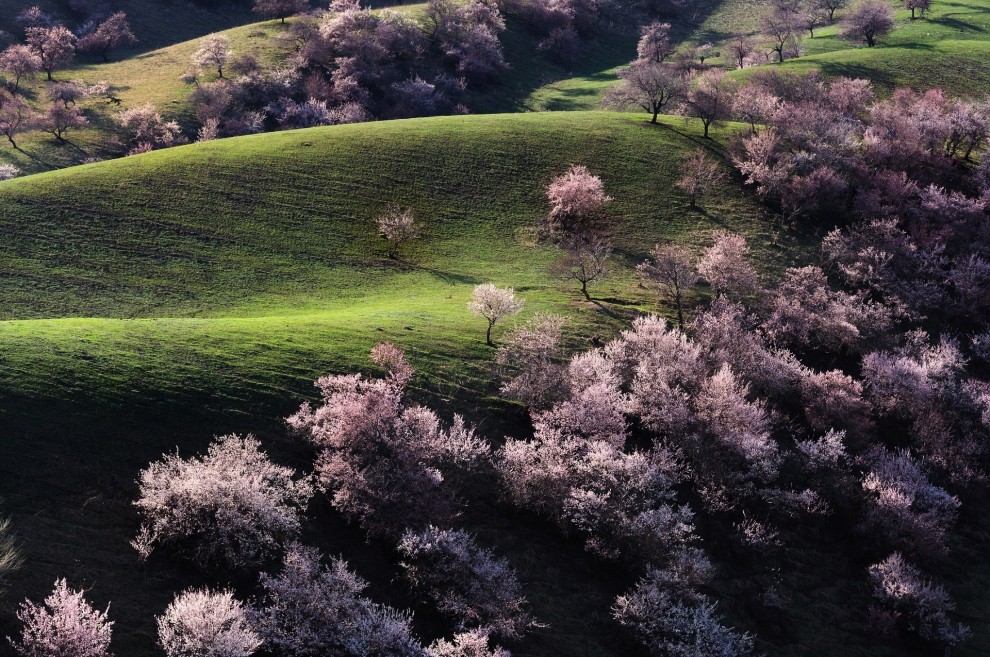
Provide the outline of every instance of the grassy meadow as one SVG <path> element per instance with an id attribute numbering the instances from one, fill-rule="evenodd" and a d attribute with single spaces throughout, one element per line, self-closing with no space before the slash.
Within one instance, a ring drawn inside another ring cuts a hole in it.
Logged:
<path id="1" fill-rule="evenodd" d="M 128 543 L 139 523 L 133 507 L 137 472 L 164 452 L 203 450 L 215 434 L 255 431 L 278 462 L 310 468 L 310 456 L 281 420 L 315 393 L 311 381 L 329 372 L 374 371 L 366 353 L 380 340 L 403 346 L 419 372 L 411 385 L 415 400 L 433 405 L 444 419 L 463 412 L 493 444 L 531 430 L 522 407 L 499 398 L 483 321 L 465 308 L 473 286 L 484 281 L 513 287 L 527 302 L 519 321 L 541 310 L 564 314 L 568 345 L 579 350 L 611 338 L 641 312 L 671 313 L 638 285 L 633 268 L 659 240 L 702 246 L 714 228 L 745 234 L 768 281 L 783 267 L 817 261 L 820 238 L 832 225 L 785 226 L 734 174 L 695 210 L 674 186 L 682 162 L 693 149 L 706 148 L 730 172 L 724 146 L 740 125 L 717 127 L 706 141 L 697 122 L 668 116 L 652 127 L 644 115 L 596 111 L 618 68 L 635 56 L 636 34 L 620 21 L 601 33 L 572 67 L 547 61 L 523 26 L 511 19 L 503 40 L 510 68 L 492 89 L 469 97 L 474 115 L 335 126 L 226 139 L 100 162 L 114 107 L 99 99 L 83 102 L 91 128 L 70 133 L 66 145 L 41 132 L 25 136 L 21 151 L 0 145 L 0 160 L 33 174 L 0 184 L 0 516 L 11 515 L 27 561 L 0 602 L 0 657 L 12 654 L 3 637 L 16 631 L 13 602 L 48 591 L 55 577 L 66 576 L 100 607 L 112 600 L 115 654 L 125 657 L 156 656 L 154 619 L 181 587 L 202 583 L 202 575 L 162 555 L 142 565 Z M 756 632 L 772 656 L 924 657 L 924 648 L 910 642 L 874 644 L 862 613 L 868 603 L 863 564 L 839 551 L 849 540 L 827 522 L 802 534 L 780 573 L 740 559 L 720 573 L 712 591 L 729 623 Z M 491 481 L 480 483 L 463 523 L 515 565 L 543 628 L 509 647 L 517 657 L 636 657 L 642 650 L 610 619 L 609 606 L 634 578 L 597 560 L 544 522 L 504 506 Z M 243 5 L 197 6 L 181 1 L 118 0 L 142 42 L 102 63 L 82 56 L 56 79 L 109 80 L 125 108 L 150 103 L 191 129 L 190 87 L 179 80 L 202 35 L 222 29 L 238 54 L 251 53 L 270 65 L 286 55 L 276 38 L 286 28 L 275 21 L 260 21 Z M 913 21 L 900 10 L 896 31 L 875 48 L 852 47 L 827 26 L 804 42 L 805 54 L 780 68 L 870 78 L 884 88 L 941 86 L 962 96 L 990 93 L 990 0 L 936 1 L 928 17 Z M 572 164 L 583 164 L 605 180 L 616 258 L 610 277 L 591 286 L 593 302 L 583 300 L 575 283 L 553 279 L 547 271 L 557 253 L 536 238 L 549 180 Z M 416 609 L 416 630 L 429 641 L 445 628 L 436 616 L 403 595 L 390 549 L 345 524 L 318 495 L 311 507 L 304 540 L 345 558 L 370 582 L 373 599 Z M 733 32 L 755 30 L 762 0 L 703 0 L 674 27 L 684 42 L 724 44 Z M 957 572 L 950 565 L 942 573 L 975 637 L 952 653 L 964 657 L 990 654 L 990 567 Z M 413 208 L 422 234 L 391 261 L 373 223 L 390 202 Z M 990 527 L 985 510 L 965 505 L 954 550 L 961 564 L 983 563 Z M 788 610 L 753 610 L 745 600 L 772 582 L 787 596 Z M 31 2 L 0 1 L 0 27 Z M 41 106 L 46 83 L 30 84 L 30 97 Z M 706 543 L 723 549 L 725 539 L 699 528 Z M 41 0 L 43 8 L 65 12 L 54 0 Z M 496 342 L 516 320 L 495 329 Z"/>

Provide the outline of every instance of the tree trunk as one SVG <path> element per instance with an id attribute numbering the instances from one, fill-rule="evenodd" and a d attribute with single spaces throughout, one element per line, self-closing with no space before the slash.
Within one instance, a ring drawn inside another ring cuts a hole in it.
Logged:
<path id="1" fill-rule="evenodd" d="M 19 150 L 17 145 L 15 141 L 11 135 L 7 134 L 6 136 L 8 140 L 14 149 L 18 149 Z"/>
<path id="2" fill-rule="evenodd" d="M 711 122 L 709 121 L 703 120 L 703 138 L 708 139 L 709 137 L 709 127 Z"/>
<path id="3" fill-rule="evenodd" d="M 48 81 L 52 81 L 53 79 L 52 74 L 52 70 L 48 69 L 46 69 L 47 79 Z"/>
<path id="4" fill-rule="evenodd" d="M 869 47 L 873 47 L 875 42 L 874 36 L 867 33 L 866 38 L 868 46 Z"/>
<path id="5" fill-rule="evenodd" d="M 581 281 L 582 286 L 581 287 L 581 291 L 586 299 L 586 300 L 591 301 L 591 298 L 588 292 L 587 287 L 587 281 Z"/>
<path id="6" fill-rule="evenodd" d="M 651 121 L 651 124 L 657 124 L 658 122 L 659 109 L 658 109 L 653 112 L 653 113 Z"/>
<path id="7" fill-rule="evenodd" d="M 679 329 L 683 330 L 684 326 L 684 321 L 682 303 L 681 294 L 679 290 L 675 294 L 675 302 L 677 310 L 678 320 Z"/>
<path id="8" fill-rule="evenodd" d="M 915 7 L 912 6 L 911 9 L 911 20 L 915 20 Z"/>
<path id="9" fill-rule="evenodd" d="M 495 322 L 489 321 L 488 328 L 486 334 L 486 343 L 491 346 L 494 346 L 491 337 L 491 332 Z"/>
<path id="10" fill-rule="evenodd" d="M 101 52 L 101 55 L 104 62 L 109 62 L 108 53 L 107 49 Z"/>

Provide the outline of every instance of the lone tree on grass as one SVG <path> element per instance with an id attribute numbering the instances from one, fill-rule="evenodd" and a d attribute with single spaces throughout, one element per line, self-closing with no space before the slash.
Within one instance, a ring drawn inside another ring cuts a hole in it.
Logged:
<path id="1" fill-rule="evenodd" d="M 848 14 L 843 18 L 840 36 L 848 41 L 864 41 L 870 48 L 875 45 L 878 38 L 885 36 L 893 30 L 895 24 L 893 9 L 881 0 L 867 0 L 858 5 Z"/>
<path id="2" fill-rule="evenodd" d="M 229 38 L 221 34 L 212 34 L 203 38 L 200 44 L 200 48 L 192 55 L 192 63 L 199 68 L 212 68 L 217 70 L 219 78 L 224 79 L 223 69 L 232 55 Z"/>
<path id="3" fill-rule="evenodd" d="M 911 19 L 916 20 L 916 11 L 919 12 L 922 17 L 931 9 L 931 0 L 905 0 L 905 7 L 911 10 Z"/>
<path id="4" fill-rule="evenodd" d="M 679 329 L 684 327 L 683 296 L 685 290 L 693 286 L 698 279 L 692 254 L 687 248 L 673 244 L 663 245 L 657 244 L 651 252 L 651 257 L 637 267 L 637 272 L 644 286 L 655 291 L 662 296 L 667 296 L 674 304 L 677 312 Z"/>
<path id="5" fill-rule="evenodd" d="M 310 5 L 308 0 L 255 0 L 253 6 L 253 11 L 267 17 L 279 19 L 284 25 L 286 17 L 298 14 L 303 13 L 310 9 Z"/>
<path id="6" fill-rule="evenodd" d="M 704 150 L 699 148 L 692 153 L 685 161 L 681 169 L 682 176 L 674 185 L 689 197 L 689 204 L 692 209 L 697 207 L 697 200 L 708 192 L 719 183 L 725 179 L 725 175 L 716 162 L 712 161 Z"/>
<path id="7" fill-rule="evenodd" d="M 588 284 L 607 275 L 608 271 L 608 260 L 611 254 L 611 246 L 606 239 L 593 234 L 569 236 L 560 243 L 564 254 L 550 266 L 550 274 L 563 279 L 572 279 L 581 284 L 581 291 L 585 298 L 590 301 L 591 297 L 587 289 Z"/>
<path id="8" fill-rule="evenodd" d="M 524 300 L 516 298 L 513 288 L 499 288 L 492 284 L 480 284 L 473 289 L 471 301 L 467 304 L 472 314 L 484 317 L 488 322 L 486 337 L 487 344 L 492 345 L 491 334 L 492 329 L 499 320 L 519 313 L 524 305 Z"/>
<path id="9" fill-rule="evenodd" d="M 572 165 L 567 172 L 555 177 L 547 187 L 546 195 L 551 207 L 546 219 L 547 225 L 546 230 L 550 235 L 555 236 L 592 231 L 603 216 L 606 204 L 613 199 L 605 193 L 604 184 L 601 178 L 593 174 L 584 165 Z"/>
<path id="10" fill-rule="evenodd" d="M 617 74 L 622 81 L 609 95 L 606 100 L 607 104 L 619 108 L 634 106 L 639 106 L 651 115 L 651 123 L 656 124 L 663 109 L 675 103 L 685 93 L 686 83 L 681 73 L 675 66 L 650 60 L 636 60 L 624 69 L 620 70 Z"/>
<path id="11" fill-rule="evenodd" d="M 382 237 L 387 241 L 388 255 L 389 259 L 396 259 L 400 249 L 404 243 L 417 237 L 418 229 L 412 209 L 404 209 L 397 206 L 391 206 L 377 219 L 377 225 Z"/>

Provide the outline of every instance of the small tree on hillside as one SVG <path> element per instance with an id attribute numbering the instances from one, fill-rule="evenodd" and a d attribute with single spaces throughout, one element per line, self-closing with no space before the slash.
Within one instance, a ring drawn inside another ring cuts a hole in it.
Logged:
<path id="1" fill-rule="evenodd" d="M 41 60 L 43 69 L 47 75 L 47 79 L 51 82 L 53 72 L 58 69 L 64 68 L 72 61 L 75 51 L 77 39 L 73 33 L 63 26 L 57 25 L 52 27 L 31 27 L 26 30 L 26 35 L 27 44 L 31 47 Z"/>
<path id="2" fill-rule="evenodd" d="M 12 92 L 16 94 L 19 89 L 20 82 L 26 78 L 32 78 L 38 71 L 42 70 L 42 59 L 27 45 L 12 45 L 0 53 L 0 70 L 8 74 L 14 78 Z"/>
<path id="3" fill-rule="evenodd" d="M 253 11 L 267 17 L 279 19 L 284 25 L 286 17 L 307 12 L 310 8 L 309 0 L 254 0 Z"/>
<path id="4" fill-rule="evenodd" d="M 104 62 L 109 61 L 108 54 L 110 50 L 122 46 L 129 46 L 138 43 L 138 39 L 134 34 L 124 12 L 116 12 L 100 24 L 91 32 L 81 37 L 78 42 L 78 51 L 99 54 Z"/>
<path id="5" fill-rule="evenodd" d="M 667 296 L 674 304 L 677 312 L 679 328 L 684 329 L 683 294 L 697 282 L 698 276 L 692 254 L 687 248 L 671 244 L 663 245 L 657 244 L 650 254 L 650 258 L 637 266 L 637 273 L 644 286 L 655 291 L 660 296 Z"/>
<path id="6" fill-rule="evenodd" d="M 177 595 L 163 615 L 157 618 L 159 642 L 168 657 L 248 657 L 258 649 L 263 641 L 252 628 L 243 605 L 230 590 L 215 592 L 208 589 L 196 590 L 190 589 Z"/>
<path id="7" fill-rule="evenodd" d="M 192 63 L 199 68 L 211 68 L 216 69 L 220 78 L 224 78 L 223 69 L 232 55 L 229 38 L 222 34 L 212 34 L 203 38 L 200 43 L 200 47 L 192 56 Z"/>
<path id="8" fill-rule="evenodd" d="M 480 284 L 473 289 L 471 301 L 467 305 L 472 314 L 484 317 L 488 322 L 486 337 L 487 344 L 492 345 L 491 334 L 492 329 L 499 320 L 520 313 L 524 304 L 524 299 L 516 299 L 513 288 L 499 288 L 492 284 Z"/>
<path id="9" fill-rule="evenodd" d="M 685 102 L 684 111 L 687 116 L 698 118 L 703 123 L 703 135 L 705 139 L 709 138 L 709 129 L 711 125 L 720 123 L 730 118 L 732 114 L 732 101 L 735 90 L 735 84 L 726 77 L 725 71 L 719 68 L 714 68 L 700 74 L 692 83 Z"/>
<path id="10" fill-rule="evenodd" d="M 728 50 L 731 57 L 738 69 L 744 68 L 746 62 L 756 49 L 756 43 L 752 38 L 744 34 L 737 34 L 732 39 L 728 45 Z"/>
<path id="11" fill-rule="evenodd" d="M 802 30 L 801 17 L 795 5 L 789 3 L 779 2 L 760 20 L 761 31 L 767 38 L 772 52 L 776 53 L 778 63 L 783 62 L 793 52 L 797 51 Z"/>
<path id="12" fill-rule="evenodd" d="M 65 578 L 55 581 L 55 588 L 40 606 L 27 599 L 21 606 L 16 616 L 24 625 L 19 642 L 10 638 L 11 645 L 23 657 L 110 657 L 109 647 L 111 639 L 113 622 L 108 620 L 107 614 L 109 607 L 103 612 L 96 611 L 85 599 L 83 592 L 69 589 Z"/>
<path id="13" fill-rule="evenodd" d="M 590 301 L 591 297 L 588 291 L 588 284 L 606 276 L 608 272 L 608 260 L 611 254 L 611 246 L 608 240 L 597 235 L 572 235 L 562 241 L 561 246 L 564 254 L 550 266 L 551 274 L 563 279 L 572 279 L 580 283 L 582 293 L 586 299 Z"/>
<path id="14" fill-rule="evenodd" d="M 719 292 L 728 292 L 740 295 L 752 294 L 759 287 L 758 274 L 747 259 L 749 248 L 742 236 L 725 231 L 713 231 L 714 244 L 703 253 L 698 265 L 698 271 L 709 283 L 713 289 Z"/>
<path id="15" fill-rule="evenodd" d="M 18 134 L 32 128 L 36 118 L 29 105 L 19 98 L 7 95 L 5 91 L 0 90 L 0 132 L 15 149 L 19 148 L 15 139 Z"/>
<path id="16" fill-rule="evenodd" d="M 654 22 L 642 28 L 637 50 L 638 59 L 641 60 L 662 63 L 675 52 L 675 47 L 670 37 L 671 23 Z"/>
<path id="17" fill-rule="evenodd" d="M 651 123 L 656 124 L 660 113 L 666 108 L 671 106 L 683 96 L 687 85 L 680 71 L 673 65 L 646 60 L 636 60 L 624 69 L 620 70 L 617 74 L 621 81 L 619 85 L 612 90 L 606 98 L 606 104 L 620 109 L 632 106 L 638 106 L 651 115 Z"/>
<path id="18" fill-rule="evenodd" d="M 704 195 L 725 179 L 725 174 L 717 163 L 708 158 L 707 154 L 704 150 L 699 148 L 692 153 L 685 161 L 681 169 L 682 177 L 674 183 L 676 187 L 688 195 L 690 208 L 697 208 L 697 199 Z"/>
<path id="19" fill-rule="evenodd" d="M 827 12 L 829 23 L 834 22 L 834 14 L 836 10 L 845 9 L 848 5 L 848 0 L 817 0 L 816 4 Z"/>
<path id="20" fill-rule="evenodd" d="M 182 459 L 177 455 L 168 455 L 151 465 L 139 475 L 140 496 L 135 504 L 145 519 L 138 536 L 132 544 L 144 558 L 150 555 L 157 543 L 188 552 L 200 566 L 219 565 L 236 568 L 256 565 L 274 554 L 283 541 L 293 538 L 299 531 L 301 514 L 313 492 L 309 479 L 294 480 L 292 469 L 272 464 L 255 438 L 227 435 L 210 445 L 206 456 Z"/>
<path id="21" fill-rule="evenodd" d="M 864 41 L 870 47 L 874 46 L 878 38 L 885 36 L 893 30 L 895 23 L 893 9 L 882 0 L 865 0 L 844 17 L 840 33 L 841 38 L 851 41 Z"/>
<path id="22" fill-rule="evenodd" d="M 550 205 L 550 210 L 547 216 L 547 232 L 552 235 L 575 233 L 585 233 L 591 231 L 604 214 L 605 205 L 613 199 L 605 194 L 604 183 L 600 177 L 592 174 L 584 165 L 572 165 L 566 173 L 555 177 L 547 187 L 546 195 Z"/>
<path id="23" fill-rule="evenodd" d="M 911 10 L 911 19 L 916 20 L 916 12 L 920 13 L 922 17 L 926 15 L 930 9 L 931 5 L 931 0 L 905 0 L 905 7 Z"/>
<path id="24" fill-rule="evenodd" d="M 80 129 L 88 125 L 88 120 L 84 117 L 80 108 L 73 106 L 68 108 L 62 103 L 56 102 L 51 104 L 40 118 L 40 127 L 46 132 L 51 133 L 60 143 L 65 141 L 64 134 L 71 129 Z"/>
<path id="25" fill-rule="evenodd" d="M 532 618 L 526 609 L 528 605 L 515 571 L 506 560 L 497 558 L 491 551 L 480 546 L 472 535 L 462 530 L 443 530 L 432 526 L 418 532 L 410 530 L 404 534 L 397 548 L 401 559 L 400 565 L 413 590 L 433 602 L 439 611 L 452 618 L 457 624 L 457 630 L 480 629 L 504 638 L 520 638 L 532 623 Z"/>
<path id="26" fill-rule="evenodd" d="M 387 242 L 388 255 L 389 259 L 396 259 L 402 245 L 418 236 L 418 229 L 412 209 L 404 209 L 397 206 L 391 206 L 377 219 L 377 225 L 381 235 Z"/>

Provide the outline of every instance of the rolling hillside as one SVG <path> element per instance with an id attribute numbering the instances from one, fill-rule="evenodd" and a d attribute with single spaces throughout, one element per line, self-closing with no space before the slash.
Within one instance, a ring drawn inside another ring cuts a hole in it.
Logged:
<path id="1" fill-rule="evenodd" d="M 773 268 L 805 257 L 800 237 L 786 232 L 775 245 L 765 211 L 733 183 L 695 212 L 671 186 L 685 152 L 702 144 L 695 127 L 676 119 L 652 128 L 640 116 L 596 113 L 542 113 L 414 120 L 267 134 L 188 146 L 0 183 L 0 256 L 6 264 L 0 299 L 0 364 L 2 368 L 0 492 L 14 516 L 29 564 L 13 583 L 12 600 L 41 589 L 62 573 L 87 583 L 95 600 L 113 599 L 117 650 L 126 655 L 152 654 L 152 616 L 190 574 L 166 560 L 141 567 L 126 542 L 137 521 L 130 506 L 137 469 L 177 444 L 185 451 L 202 448 L 215 432 L 258 431 L 281 459 L 299 462 L 299 447 L 287 439 L 279 420 L 311 394 L 311 381 L 324 372 L 367 369 L 367 350 L 379 340 L 393 340 L 407 349 L 421 373 L 414 382 L 417 396 L 440 406 L 445 417 L 462 410 L 494 441 L 520 428 L 518 411 L 492 399 L 491 350 L 484 345 L 484 327 L 464 306 L 473 285 L 484 280 L 517 287 L 530 312 L 548 309 L 569 315 L 568 338 L 576 347 L 614 334 L 634 309 L 654 307 L 632 278 L 630 268 L 657 239 L 701 241 L 711 228 L 725 226 L 751 235 L 763 262 Z M 619 655 L 632 650 L 606 616 L 610 600 L 624 585 L 551 531 L 509 520 L 486 492 L 477 506 L 478 530 L 509 553 L 531 587 L 528 592 L 548 627 L 513 650 L 520 655 Z M 596 304 L 580 301 L 577 289 L 544 273 L 553 253 L 533 240 L 546 181 L 577 161 L 603 176 L 611 196 L 619 265 L 614 277 L 592 288 Z M 376 585 L 373 593 L 393 600 L 385 547 L 363 547 L 359 531 L 341 526 L 315 501 L 320 530 L 311 539 L 331 553 L 345 552 Z M 425 229 L 403 262 L 388 262 L 372 221 L 389 201 L 413 207 Z M 2 614 L 0 635 L 12 632 L 10 614 Z M 587 623 L 599 626 L 597 642 L 588 643 Z M 80 544 L 93 553 L 76 562 Z"/>

